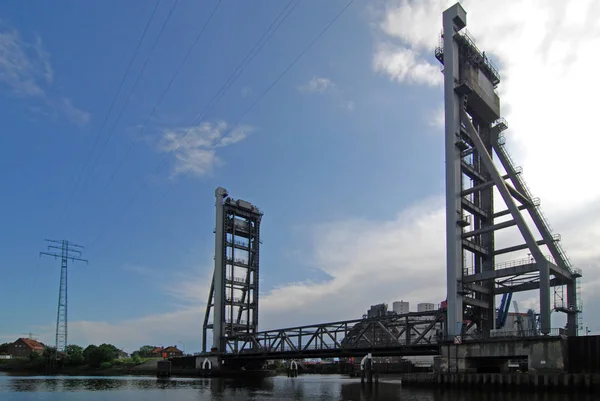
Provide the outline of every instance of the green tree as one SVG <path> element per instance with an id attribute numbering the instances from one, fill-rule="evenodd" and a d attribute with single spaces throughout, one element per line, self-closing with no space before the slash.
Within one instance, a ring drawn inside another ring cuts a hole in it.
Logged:
<path id="1" fill-rule="evenodd" d="M 56 348 L 51 346 L 46 346 L 42 354 L 42 355 L 45 360 L 49 360 L 55 358 L 56 356 Z"/>
<path id="2" fill-rule="evenodd" d="M 4 343 L 0 344 L 0 354 L 9 352 L 8 351 L 8 348 L 11 343 Z"/>
<path id="3" fill-rule="evenodd" d="M 82 347 L 78 345 L 71 344 L 66 347 L 66 362 L 70 365 L 79 365 L 83 364 L 84 360 L 84 351 Z"/>
<path id="4" fill-rule="evenodd" d="M 90 355 L 98 348 L 96 345 L 90 344 L 92 345 L 88 345 L 83 351 L 83 353 L 84 361 L 89 364 L 90 360 Z"/>
<path id="5" fill-rule="evenodd" d="M 97 367 L 101 366 L 104 362 L 111 362 L 115 359 L 116 355 L 117 348 L 110 344 L 101 344 L 100 346 L 90 349 L 93 346 L 88 346 L 84 352 L 86 359 L 87 363 L 92 367 Z M 89 349 L 89 351 L 86 356 L 86 352 Z"/>
<path id="6" fill-rule="evenodd" d="M 145 345 L 141 347 L 140 346 L 139 350 L 133 352 L 132 355 L 133 356 L 135 355 L 140 357 L 141 358 L 148 358 L 152 356 L 151 354 L 152 350 L 156 347 L 149 345 Z"/>

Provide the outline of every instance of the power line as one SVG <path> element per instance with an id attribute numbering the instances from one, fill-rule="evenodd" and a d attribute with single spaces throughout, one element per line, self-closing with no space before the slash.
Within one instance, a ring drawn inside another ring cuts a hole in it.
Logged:
<path id="1" fill-rule="evenodd" d="M 267 29 L 234 70 L 211 99 L 203 111 L 195 117 L 190 127 L 184 134 L 178 143 L 175 150 L 179 147 L 181 143 L 189 133 L 193 127 L 201 121 L 205 116 L 218 102 L 246 68 L 253 60 L 257 56 L 260 51 L 294 10 L 301 0 L 289 0 L 286 5 L 272 22 Z M 136 190 L 134 194 L 127 203 L 125 209 L 127 209 L 141 191 L 147 187 L 148 183 L 144 182 Z M 152 174 L 153 177 L 158 174 L 162 168 L 168 161 L 168 156 L 165 156 L 162 160 L 156 167 Z M 92 242 L 92 246 L 102 237 L 103 232 Z M 114 176 L 114 173 L 102 192 L 105 193 L 109 183 Z M 127 157 L 126 153 L 118 168 L 120 168 Z M 132 148 L 133 142 L 128 150 Z M 164 199 L 164 195 L 160 199 Z"/>
<path id="2" fill-rule="evenodd" d="M 294 9 L 300 0 L 290 0 L 284 9 L 280 13 L 263 34 L 259 40 L 230 75 L 217 92 L 210 100 L 207 107 L 195 118 L 191 125 L 192 127 L 207 114 L 211 111 L 247 66 L 256 56 L 285 20 Z M 116 169 L 112 173 L 104 187 L 102 192 L 105 192 L 120 170 L 123 165 L 128 159 L 129 154 L 137 140 L 145 129 L 149 120 L 156 109 L 157 104 L 152 112 L 146 120 L 141 130 L 136 139 L 131 143 Z M 266 39 L 262 41 L 275 24 L 295 1 L 293 8 L 281 19 L 279 23 Z M 191 52 L 191 48 L 190 51 L 184 60 L 185 61 Z M 164 95 L 165 91 L 161 96 L 160 101 Z M 199 35 L 194 43 L 199 39 Z M 204 24 L 206 26 L 209 21 Z M 189 131 L 188 129 L 184 137 Z M 172 82 L 169 82 L 169 87 Z"/>
<path id="3" fill-rule="evenodd" d="M 213 146 L 214 149 L 221 143 L 223 139 L 237 127 L 243 118 L 245 118 L 254 108 L 289 71 L 303 56 L 331 27 L 345 12 L 352 4 L 356 0 L 350 0 L 338 13 L 308 44 L 290 64 L 283 71 L 261 94 L 255 101 L 236 121 L 219 139 Z"/>
<path id="4" fill-rule="evenodd" d="M 133 85 L 130 89 L 123 105 L 120 110 L 118 115 L 109 132 L 98 154 L 89 170 L 89 171 L 82 185 L 82 195 L 87 183 L 113 134 L 128 104 L 130 99 L 140 80 L 159 41 L 169 20 L 170 20 L 179 0 L 175 0 L 172 5 L 167 16 L 162 25 L 143 64 L 141 69 L 136 78 Z"/>
<path id="5" fill-rule="evenodd" d="M 239 125 L 240 121 L 248 115 L 254 108 L 293 67 L 331 27 L 346 11 L 356 0 L 350 0 L 330 21 L 305 47 L 298 55 L 275 79 L 237 120 L 235 124 L 230 127 L 219 139 L 213 146 L 213 148 L 219 145 L 224 138 L 235 128 Z M 147 179 L 139 186 L 133 196 L 127 201 L 122 209 L 126 211 L 131 205 L 141 191 L 147 187 L 149 180 Z M 166 156 L 157 167 L 152 175 L 155 176 L 162 168 L 166 163 L 168 156 Z M 168 188 L 157 201 L 155 205 L 159 203 L 165 198 L 172 188 Z M 103 236 L 106 231 L 106 229 L 91 242 L 93 247 L 97 242 Z M 146 212 L 143 217 L 145 217 L 149 212 Z M 190 128 L 185 135 L 192 129 Z"/>
<path id="6" fill-rule="evenodd" d="M 149 121 L 156 111 L 159 105 L 179 74 L 184 65 L 187 61 L 192 53 L 196 45 L 203 35 L 208 25 L 211 21 L 222 2 L 222 0 L 218 0 L 218 1 L 193 42 L 185 56 L 178 66 L 164 90 L 162 92 L 147 118 L 146 119 L 143 124 L 135 139 L 131 142 L 124 155 L 117 167 L 110 176 L 101 193 L 105 193 L 110 184 L 114 179 L 120 170 L 125 161 L 128 160 L 128 156 L 136 143 L 143 133 Z M 81 221 L 80 227 L 84 224 L 84 220 Z"/>
<path id="7" fill-rule="evenodd" d="M 65 201 L 62 214 L 61 221 L 64 219 L 69 203 L 73 196 L 75 191 L 77 188 L 83 174 L 87 168 L 88 164 L 100 138 L 101 134 L 116 103 L 116 101 L 123 87 L 125 81 L 131 69 L 134 60 L 137 55 L 153 19 L 159 4 L 163 0 L 157 0 L 153 8 L 150 16 L 145 26 L 141 36 L 136 46 L 133 54 L 129 61 L 124 74 L 119 84 L 116 92 L 112 99 L 107 112 L 98 132 L 84 162 L 83 168 L 79 170 L 79 173 L 71 190 L 70 194 Z"/>

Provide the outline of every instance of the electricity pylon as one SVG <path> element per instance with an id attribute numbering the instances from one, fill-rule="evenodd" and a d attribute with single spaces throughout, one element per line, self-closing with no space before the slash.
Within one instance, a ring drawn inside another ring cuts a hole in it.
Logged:
<path id="1" fill-rule="evenodd" d="M 80 258 L 82 252 L 78 248 L 83 249 L 83 246 L 77 245 L 65 240 L 58 241 L 56 240 L 45 240 L 49 243 L 48 250 L 52 252 L 40 252 L 40 257 L 43 255 L 52 256 L 56 259 L 61 258 L 61 270 L 59 292 L 57 317 L 56 332 L 56 359 L 58 359 L 60 354 L 66 352 L 68 330 L 67 323 L 68 298 L 67 293 L 68 286 L 67 275 L 68 260 L 74 261 L 80 261 L 88 263 L 88 261 Z M 60 250 L 61 253 L 53 252 L 52 249 Z M 69 255 L 70 253 L 78 256 Z M 55 244 L 60 244 L 60 246 L 54 245 Z"/>

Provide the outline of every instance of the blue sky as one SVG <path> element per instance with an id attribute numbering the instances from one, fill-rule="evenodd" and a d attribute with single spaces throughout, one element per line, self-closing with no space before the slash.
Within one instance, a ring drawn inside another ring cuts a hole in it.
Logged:
<path id="1" fill-rule="evenodd" d="M 3 183 L 0 241 L 2 287 L 0 341 L 30 332 L 53 344 L 60 261 L 38 257 L 46 238 L 67 239 L 86 246 L 84 255 L 91 263 L 71 265 L 69 280 L 70 343 L 113 342 L 131 351 L 140 345 L 185 342 L 189 350 L 200 348 L 200 327 L 212 263 L 215 187 L 225 186 L 233 197 L 249 200 L 264 210 L 261 261 L 262 322 L 268 327 L 360 316 L 370 304 L 410 297 L 412 302 L 438 302 L 444 297 L 443 240 L 443 140 L 440 118 L 442 98 L 439 68 L 431 52 L 445 1 L 428 1 L 421 5 L 405 1 L 355 2 L 276 83 L 263 98 L 262 94 L 345 5 L 347 0 L 302 0 L 215 106 L 199 121 L 212 98 L 288 2 L 222 2 L 163 99 L 156 105 L 217 1 L 161 0 L 111 113 L 107 113 L 155 3 L 151 1 L 59 2 L 53 5 L 12 1 L 0 4 L 0 117 L 3 122 L 0 179 Z M 526 107 L 521 100 L 540 88 L 519 85 L 527 70 L 521 64 L 509 62 L 503 36 L 484 32 L 481 40 L 494 51 L 509 78 L 503 90 L 509 113 L 522 116 Z M 515 152 L 525 160 L 524 165 L 541 166 L 546 159 L 533 152 L 536 137 L 524 135 L 533 120 L 515 117 L 520 140 L 513 141 Z M 532 187 L 561 203 L 533 166 Z M 550 204 L 551 217 L 569 222 L 569 214 Z M 481 8 L 475 8 L 473 28 L 484 26 Z M 416 275 L 422 269 L 420 285 L 409 285 L 401 278 Z M 422 18 L 421 29 L 410 30 L 405 22 Z M 385 278 L 386 269 L 402 273 L 395 282 Z M 595 255 L 584 254 L 579 260 L 595 264 Z M 599 195 L 593 191 L 585 201 L 592 202 Z M 220 146 L 210 147 L 224 134 Z M 363 280 L 364 287 L 347 284 Z"/>

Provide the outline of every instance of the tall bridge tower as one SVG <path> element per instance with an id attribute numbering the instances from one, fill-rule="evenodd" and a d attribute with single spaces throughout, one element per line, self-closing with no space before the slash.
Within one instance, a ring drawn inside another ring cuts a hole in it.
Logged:
<path id="1" fill-rule="evenodd" d="M 211 352 L 225 352 L 225 338 L 239 334 L 255 334 L 258 327 L 260 226 L 262 213 L 257 207 L 243 200 L 236 200 L 230 197 L 226 189 L 219 187 L 215 191 L 216 205 L 215 248 L 213 279 L 211 283 L 203 327 L 203 351 L 207 353 L 207 330 L 212 329 L 213 342 Z M 212 323 L 209 323 L 212 310 Z"/>
<path id="2" fill-rule="evenodd" d="M 507 123 L 500 115 L 500 100 L 496 90 L 501 77 L 486 55 L 477 48 L 472 37 L 465 29 L 467 22 L 465 11 L 458 2 L 443 13 L 443 31 L 440 46 L 436 48 L 435 56 L 443 64 L 445 107 L 446 212 L 447 260 L 447 307 L 448 321 L 447 332 L 449 336 L 460 335 L 473 325 L 484 335 L 495 328 L 495 295 L 539 289 L 541 333 L 548 334 L 551 328 L 551 308 L 567 315 L 567 331 L 569 335 L 577 335 L 580 323 L 581 298 L 578 294 L 578 281 L 582 271 L 573 267 L 560 244 L 560 236 L 553 233 L 540 208 L 540 200 L 532 196 L 522 176 L 522 170 L 514 164 L 504 145 L 503 131 L 507 129 Z M 518 227 L 517 244 L 500 249 L 496 244 L 495 233 L 512 226 Z M 514 252 L 529 252 L 529 257 L 515 262 L 496 264 L 496 257 Z M 554 302 L 551 302 L 550 288 L 554 287 Z M 501 201 L 493 197 L 499 193 Z"/>

